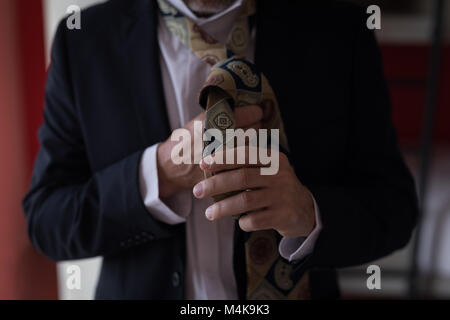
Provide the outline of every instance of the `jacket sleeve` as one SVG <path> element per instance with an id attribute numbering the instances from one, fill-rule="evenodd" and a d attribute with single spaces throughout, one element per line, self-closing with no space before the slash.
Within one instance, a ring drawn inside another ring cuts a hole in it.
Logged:
<path id="1" fill-rule="evenodd" d="M 308 186 L 317 201 L 320 210 L 323 227 L 309 262 L 317 267 L 345 267 L 369 262 L 386 255 L 404 246 L 408 243 L 415 225 L 418 211 L 415 186 L 413 179 L 403 160 L 397 144 L 395 130 L 392 124 L 390 98 L 384 76 L 380 52 L 373 32 L 367 29 L 364 22 L 364 27 L 360 27 L 355 40 L 352 90 L 353 100 L 350 117 L 351 131 L 346 156 L 344 178 L 336 185 L 316 185 Z"/>
<path id="2" fill-rule="evenodd" d="M 39 138 L 41 145 L 35 164 L 30 189 L 22 202 L 26 217 L 29 235 L 34 245 L 44 254 L 55 260 L 77 259 L 101 255 L 105 256 L 141 244 L 172 236 L 179 228 L 173 227 L 153 219 L 146 209 L 140 196 L 138 175 L 140 158 L 144 150 L 139 150 L 97 172 L 91 170 L 74 98 L 70 72 L 67 56 L 66 36 L 67 28 L 61 23 L 56 34 L 52 52 L 52 62 L 48 74 L 45 96 L 44 122 L 39 131 Z"/>

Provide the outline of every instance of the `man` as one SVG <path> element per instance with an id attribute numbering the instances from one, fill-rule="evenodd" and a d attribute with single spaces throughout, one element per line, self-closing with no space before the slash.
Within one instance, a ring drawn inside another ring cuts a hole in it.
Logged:
<path id="1" fill-rule="evenodd" d="M 338 294 L 334 269 L 372 261 L 402 247 L 409 241 L 417 212 L 414 183 L 400 155 L 390 117 L 390 105 L 378 49 L 373 35 L 365 26 L 366 15 L 354 6 L 328 1 L 316 3 L 257 1 L 256 15 L 249 16 L 249 36 L 246 55 L 268 78 L 277 97 L 290 149 L 289 159 L 281 153 L 279 173 L 272 176 L 261 176 L 257 168 L 245 165 L 173 164 L 171 153 L 176 143 L 169 133 L 181 126 L 193 133 L 194 121 L 205 119 L 197 97 L 212 66 L 201 60 L 180 40 L 180 36 L 161 14 L 165 9 L 187 19 L 219 43 L 225 42 L 246 1 L 242 0 L 169 0 L 161 2 L 145 0 L 112 0 L 82 12 L 82 30 L 69 31 L 62 22 L 55 37 L 47 84 L 44 123 L 40 131 L 41 150 L 37 158 L 31 188 L 24 201 L 30 236 L 37 248 L 54 260 L 78 259 L 102 255 L 104 259 L 96 295 L 100 299 L 155 299 L 320 298 L 336 298 Z M 250 105 L 234 109 L 238 128 L 259 128 L 265 116 L 260 106 Z M 261 234 L 264 230 L 277 235 L 275 252 L 262 240 L 263 245 L 249 244 L 249 235 Z M 261 275 L 254 271 L 255 263 L 271 254 L 276 262 Z M 238 194 L 214 204 L 210 196 L 241 190 Z M 203 171 L 219 173 L 203 181 Z M 235 223 L 231 216 L 247 212 Z M 258 289 L 248 287 L 257 277 Z"/>

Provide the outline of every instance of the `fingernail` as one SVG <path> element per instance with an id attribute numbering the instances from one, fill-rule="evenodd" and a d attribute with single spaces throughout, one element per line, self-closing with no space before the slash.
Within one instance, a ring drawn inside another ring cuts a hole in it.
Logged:
<path id="1" fill-rule="evenodd" d="M 203 187 L 201 183 L 200 183 L 196 185 L 195 184 L 193 191 L 194 194 L 197 198 L 202 196 L 203 192 Z"/>
<path id="2" fill-rule="evenodd" d="M 212 213 L 213 209 L 212 211 L 212 207 L 208 207 L 205 212 L 205 214 L 207 218 L 208 219 L 212 221 L 213 220 Z"/>
<path id="3" fill-rule="evenodd" d="M 212 161 L 212 157 L 208 156 L 208 157 L 203 158 L 201 161 L 200 165 L 201 169 L 205 170 L 210 169 Z"/>

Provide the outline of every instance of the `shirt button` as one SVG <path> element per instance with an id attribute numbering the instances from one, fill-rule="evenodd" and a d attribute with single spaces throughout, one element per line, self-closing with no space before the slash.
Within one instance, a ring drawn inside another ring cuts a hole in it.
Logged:
<path id="1" fill-rule="evenodd" d="M 180 284 L 180 274 L 178 272 L 174 272 L 172 275 L 172 283 L 173 287 L 178 287 Z"/>

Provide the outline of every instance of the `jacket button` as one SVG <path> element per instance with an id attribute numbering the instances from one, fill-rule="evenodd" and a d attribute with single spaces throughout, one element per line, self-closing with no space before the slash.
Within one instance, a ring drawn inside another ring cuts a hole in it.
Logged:
<path id="1" fill-rule="evenodd" d="M 180 274 L 178 272 L 174 272 L 172 275 L 172 283 L 173 287 L 178 287 L 180 284 Z"/>
<path id="2" fill-rule="evenodd" d="M 141 232 L 141 235 L 145 238 L 149 240 L 154 240 L 154 238 L 155 238 L 153 234 L 145 232 Z"/>

